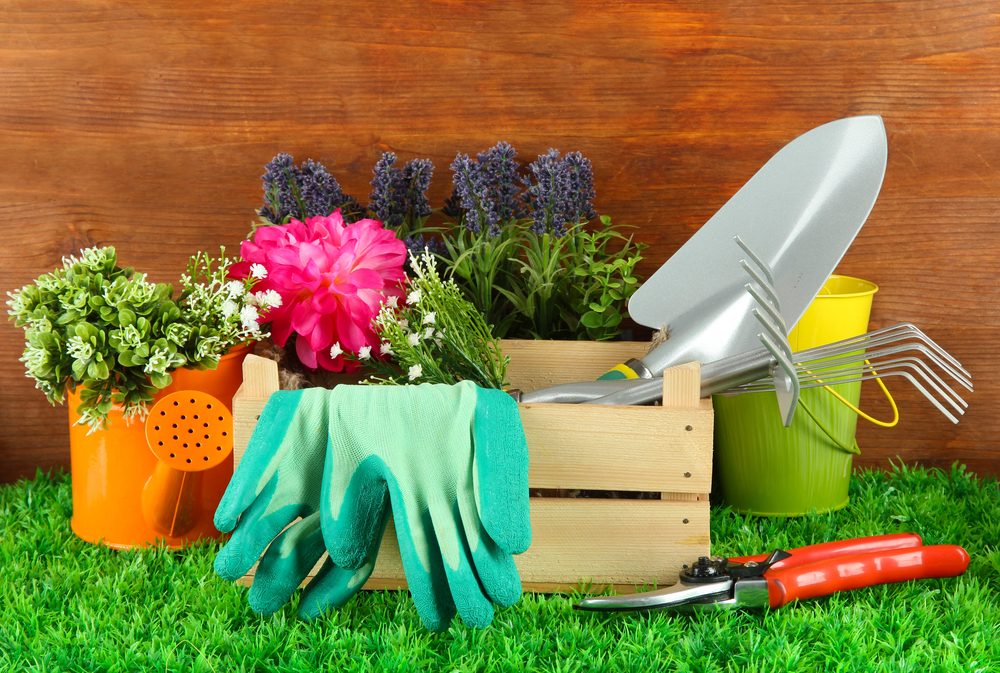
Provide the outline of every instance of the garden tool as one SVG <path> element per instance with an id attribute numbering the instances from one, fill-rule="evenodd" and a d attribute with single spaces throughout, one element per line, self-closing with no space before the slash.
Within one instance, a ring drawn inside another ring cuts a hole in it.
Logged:
<path id="1" fill-rule="evenodd" d="M 868 216 L 879 193 L 886 166 L 887 148 L 884 124 L 879 116 L 858 116 L 830 122 L 799 136 L 780 150 L 659 269 L 635 292 L 629 303 L 629 313 L 636 322 L 657 329 L 666 328 L 670 336 L 667 342 L 642 358 L 614 367 L 605 377 L 616 378 L 652 377 L 672 365 L 693 361 L 712 362 L 756 349 L 761 325 L 751 312 L 754 298 L 745 291 L 745 272 L 740 263 L 740 252 L 729 243 L 738 235 L 773 271 L 773 283 L 785 326 L 794 326 L 845 253 Z M 591 396 L 573 399 L 565 392 L 546 389 L 522 394 L 524 402 L 581 401 Z"/>
<path id="2" fill-rule="evenodd" d="M 629 595 L 586 598 L 574 607 L 582 610 L 609 611 L 667 609 L 682 611 L 701 611 L 743 608 L 778 608 L 794 601 L 815 598 L 871 586 L 923 579 L 954 577 L 964 574 L 970 559 L 965 549 L 954 545 L 923 546 L 919 535 L 905 533 L 832 542 L 785 551 L 779 549 L 767 554 L 738 558 L 701 557 L 691 566 L 684 566 L 677 584 L 663 589 Z"/>
<path id="3" fill-rule="evenodd" d="M 867 380 L 900 377 L 908 381 L 943 414 L 955 424 L 968 406 L 964 399 L 927 363 L 917 355 L 926 357 L 950 379 L 969 391 L 973 390 L 970 375 L 957 360 L 914 325 L 903 323 L 793 354 L 793 362 L 800 389 Z M 749 352 L 702 365 L 701 397 L 722 393 L 764 392 L 776 390 L 770 373 L 779 367 L 776 349 L 759 348 Z M 575 401 L 589 396 L 589 403 L 633 405 L 653 402 L 662 396 L 662 378 L 651 379 L 611 380 L 558 385 L 551 388 L 553 401 L 560 401 L 560 394 Z M 908 352 L 917 354 L 912 356 L 896 357 Z"/>
<path id="4" fill-rule="evenodd" d="M 806 388 L 893 377 L 901 377 L 907 380 L 942 413 L 954 423 L 960 422 L 954 414 L 963 415 L 969 405 L 929 364 L 915 356 L 897 357 L 908 352 L 914 352 L 927 358 L 951 379 L 969 391 L 973 390 L 970 374 L 950 355 L 912 324 L 901 324 L 795 354 L 800 386 Z M 764 392 L 772 389 L 773 384 L 769 377 L 763 377 L 725 391 L 734 394 L 745 392 Z M 865 348 L 862 364 L 858 362 L 858 348 Z"/>
<path id="5" fill-rule="evenodd" d="M 367 541 L 363 535 L 391 502 L 398 544 L 410 592 L 423 623 L 432 630 L 445 629 L 456 612 L 468 626 L 484 627 L 493 620 L 493 604 L 508 606 L 520 599 L 521 583 L 512 555 L 526 551 L 531 539 L 527 482 L 528 452 L 516 403 L 504 391 L 480 388 L 465 380 L 455 385 L 427 384 L 404 386 L 338 386 L 330 392 L 330 432 L 321 499 L 321 524 L 329 556 L 338 566 L 351 567 L 364 559 Z"/>
<path id="6" fill-rule="evenodd" d="M 168 536 L 180 536 L 192 529 L 200 518 L 199 506 L 202 476 L 204 472 L 222 463 L 233 451 L 232 414 L 223 402 L 209 394 L 193 390 L 184 390 L 167 395 L 157 402 L 150 411 L 145 426 L 146 439 L 149 447 L 158 460 L 142 491 L 141 506 L 144 517 L 154 530 Z"/>

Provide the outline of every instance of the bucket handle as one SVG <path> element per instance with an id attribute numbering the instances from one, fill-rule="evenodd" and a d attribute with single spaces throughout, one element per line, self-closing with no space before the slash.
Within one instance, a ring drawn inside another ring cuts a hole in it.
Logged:
<path id="1" fill-rule="evenodd" d="M 861 410 L 835 390 L 829 386 L 822 387 L 848 408 L 866 420 L 881 427 L 891 428 L 898 424 L 900 416 L 897 404 L 882 380 L 878 377 L 876 381 L 886 397 L 893 412 L 893 419 L 889 421 L 884 421 L 874 418 Z M 855 436 L 849 446 L 840 441 L 809 407 L 805 401 L 800 398 L 799 403 L 805 412 L 819 428 L 837 447 L 846 452 L 856 455 L 860 455 L 861 451 Z M 870 361 L 865 360 L 870 367 Z"/>
<path id="2" fill-rule="evenodd" d="M 824 385 L 823 388 L 831 394 L 849 409 L 862 418 L 880 427 L 889 428 L 895 427 L 899 423 L 900 416 L 897 404 L 881 378 L 875 378 L 876 382 L 880 387 L 889 403 L 893 413 L 893 417 L 891 421 L 883 421 L 875 418 L 864 412 L 829 386 Z M 866 359 L 865 364 L 871 367 L 870 361 Z M 872 373 L 877 375 L 877 370 L 871 369 Z M 817 379 L 818 384 L 823 380 Z"/>
<path id="3" fill-rule="evenodd" d="M 847 445 L 838 439 L 826 425 L 818 417 L 810 408 L 806 402 L 800 398 L 797 402 L 815 424 L 837 448 L 854 455 L 861 455 L 861 450 L 857 442 L 856 437 L 852 437 L 851 444 Z"/>

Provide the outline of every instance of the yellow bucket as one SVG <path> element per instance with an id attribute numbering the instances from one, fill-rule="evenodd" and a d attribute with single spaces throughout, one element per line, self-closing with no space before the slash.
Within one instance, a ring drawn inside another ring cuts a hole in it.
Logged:
<path id="1" fill-rule="evenodd" d="M 726 503 L 739 512 L 768 516 L 792 516 L 840 509 L 847 504 L 853 455 L 860 452 L 855 439 L 857 414 L 829 391 L 834 390 L 855 408 L 860 403 L 860 382 L 802 390 L 798 409 L 789 429 L 783 426 L 774 393 L 753 393 L 733 396 L 715 395 L 715 437 L 716 485 Z M 789 335 L 790 348 L 796 352 L 867 333 L 873 298 L 878 289 L 874 283 L 853 277 L 832 275 Z"/>

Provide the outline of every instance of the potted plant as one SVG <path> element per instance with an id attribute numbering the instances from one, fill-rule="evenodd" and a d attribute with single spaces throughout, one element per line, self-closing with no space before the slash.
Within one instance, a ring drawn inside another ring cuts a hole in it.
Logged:
<path id="1" fill-rule="evenodd" d="M 140 494 L 157 461 L 146 444 L 144 420 L 151 405 L 160 397 L 176 390 L 203 390 L 229 405 L 241 380 L 240 363 L 254 341 L 266 336 L 259 328 L 259 318 L 281 300 L 268 292 L 252 292 L 258 276 L 239 281 L 227 278 L 233 260 L 199 253 L 191 258 L 176 299 L 170 285 L 148 282 L 146 275 L 119 265 L 114 247 L 84 249 L 77 257 L 65 257 L 62 266 L 9 295 L 9 317 L 25 331 L 26 346 L 21 360 L 38 387 L 54 405 L 68 400 L 74 512 L 71 527 L 81 539 L 117 547 L 145 545 L 162 538 L 173 547 L 216 532 L 211 523 L 212 500 L 218 501 L 232 471 L 231 459 L 206 472 L 201 493 L 208 516 L 181 535 L 163 535 L 141 513 Z"/>

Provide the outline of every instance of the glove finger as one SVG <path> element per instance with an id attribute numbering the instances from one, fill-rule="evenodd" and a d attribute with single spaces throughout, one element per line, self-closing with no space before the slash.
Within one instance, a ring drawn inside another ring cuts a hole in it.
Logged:
<path id="1" fill-rule="evenodd" d="M 472 495 L 466 490 L 464 497 L 460 494 L 458 504 L 465 536 L 468 542 L 473 567 L 483 591 L 493 602 L 504 607 L 509 607 L 518 601 L 522 594 L 522 586 L 518 570 L 511 554 L 500 548 L 492 539 L 482 524 Z"/>
<path id="2" fill-rule="evenodd" d="M 410 594 L 422 622 L 428 630 L 439 631 L 446 630 L 456 612 L 438 545 L 433 536 L 433 524 L 429 512 L 421 512 L 415 509 L 408 511 L 397 485 L 392 481 L 389 488 L 392 505 L 392 511 L 400 554 Z M 415 537 L 414 530 L 424 531 L 419 537 Z M 418 525 L 419 529 L 411 528 L 410 521 Z"/>
<path id="3" fill-rule="evenodd" d="M 505 391 L 477 388 L 476 407 L 473 422 L 473 433 L 475 464 L 473 479 L 480 517 L 490 536 L 501 549 L 513 554 L 523 553 L 531 544 L 531 534 L 528 477 L 528 448 L 516 402 Z"/>
<path id="4" fill-rule="evenodd" d="M 261 484 L 268 482 L 274 474 L 283 456 L 285 434 L 296 415 L 304 390 L 291 391 L 277 391 L 270 396 L 260 416 L 266 421 L 257 424 L 246 450 L 215 512 L 214 521 L 216 528 L 222 532 L 231 532 L 236 525 L 238 519 L 259 494 Z"/>
<path id="5" fill-rule="evenodd" d="M 330 557 L 335 565 L 356 570 L 366 563 L 373 547 L 377 550 L 377 544 L 390 505 L 387 487 L 380 468 L 384 463 L 372 456 L 352 471 L 345 465 L 339 466 L 332 443 L 327 452 L 321 495 L 321 507 L 323 534 Z"/>
<path id="6" fill-rule="evenodd" d="M 325 552 L 318 512 L 295 522 L 276 537 L 261 557 L 248 596 L 249 605 L 254 611 L 266 615 L 274 613 L 289 601 L 293 594 L 320 560 Z"/>
<path id="7" fill-rule="evenodd" d="M 231 581 L 243 576 L 261 556 L 266 548 L 281 531 L 298 517 L 308 513 L 301 504 L 290 504 L 273 511 L 268 511 L 277 479 L 273 478 L 265 487 L 263 492 L 249 507 L 228 541 L 219 552 L 214 563 L 215 572 L 224 579 Z"/>
<path id="8" fill-rule="evenodd" d="M 350 598 L 356 594 L 370 577 L 375 566 L 381 542 L 389 517 L 389 511 L 387 507 L 367 560 L 357 569 L 348 569 L 335 565 L 331 559 L 327 558 L 316 576 L 305 589 L 299 605 L 299 615 L 305 619 L 314 619 L 329 610 L 342 607 Z"/>
<path id="9" fill-rule="evenodd" d="M 494 610 L 474 570 L 469 542 L 462 525 L 459 508 L 457 503 L 450 508 L 431 508 L 433 526 L 450 592 L 459 616 L 466 625 L 478 628 L 484 628 L 492 622 Z"/>

